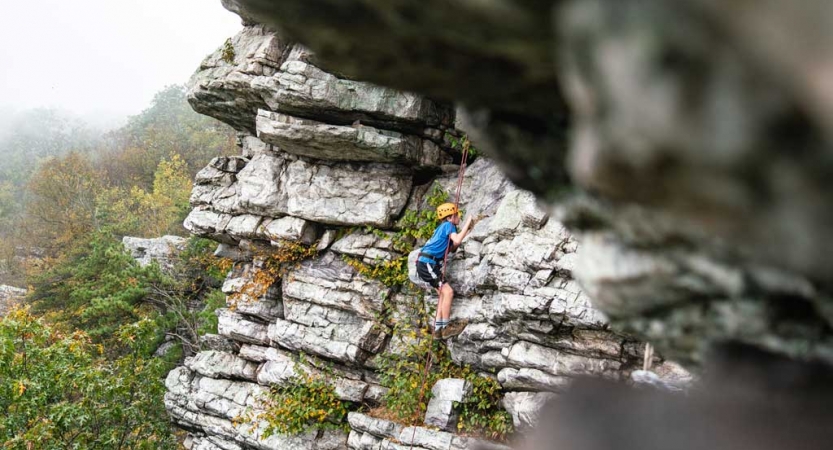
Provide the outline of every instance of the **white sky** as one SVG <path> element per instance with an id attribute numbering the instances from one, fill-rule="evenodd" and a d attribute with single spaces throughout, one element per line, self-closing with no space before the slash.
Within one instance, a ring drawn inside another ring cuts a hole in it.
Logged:
<path id="1" fill-rule="evenodd" d="M 186 82 L 205 56 L 212 52 L 242 28 L 239 17 L 224 9 L 219 0 L 0 0 L 0 110 L 17 110 L 35 107 L 57 107 L 83 115 L 100 115 L 104 112 L 117 115 L 136 114 L 148 106 L 154 94 L 166 85 Z"/>

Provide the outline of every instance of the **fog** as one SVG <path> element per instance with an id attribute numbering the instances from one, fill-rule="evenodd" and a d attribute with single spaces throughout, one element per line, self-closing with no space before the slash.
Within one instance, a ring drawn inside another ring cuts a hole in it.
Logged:
<path id="1" fill-rule="evenodd" d="M 16 111 L 40 107 L 66 110 L 95 125 L 114 126 L 128 115 L 137 114 L 148 106 L 155 93 L 167 85 L 185 83 L 204 57 L 219 47 L 242 28 L 239 17 L 221 7 L 221 0 L 0 0 L 0 121 Z"/>

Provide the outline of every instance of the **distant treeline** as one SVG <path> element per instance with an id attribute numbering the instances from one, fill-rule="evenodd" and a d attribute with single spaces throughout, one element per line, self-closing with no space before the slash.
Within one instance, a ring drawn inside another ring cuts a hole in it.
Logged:
<path id="1" fill-rule="evenodd" d="M 123 127 L 106 133 L 96 130 L 68 113 L 45 109 L 37 109 L 19 113 L 4 122 L 0 136 L 0 283 L 20 284 L 25 282 L 25 268 L 12 264 L 15 247 L 45 249 L 50 258 L 58 258 L 68 250 L 76 239 L 94 230 L 106 229 L 116 235 L 157 236 L 163 234 L 184 234 L 181 223 L 188 210 L 188 198 L 193 177 L 212 157 L 235 152 L 233 130 L 216 120 L 196 113 L 187 104 L 184 86 L 172 85 L 157 93 L 149 108 L 129 118 Z"/>

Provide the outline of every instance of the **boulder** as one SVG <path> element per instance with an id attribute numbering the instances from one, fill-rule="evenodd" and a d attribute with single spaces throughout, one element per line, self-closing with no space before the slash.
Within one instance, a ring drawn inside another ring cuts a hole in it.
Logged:
<path id="1" fill-rule="evenodd" d="M 471 383 L 462 379 L 440 379 L 432 388 L 432 396 L 428 404 L 424 420 L 424 424 L 428 426 L 435 426 L 443 430 L 452 432 L 456 431 L 456 427 L 459 416 L 459 410 L 456 408 L 457 404 L 464 402 L 471 393 L 472 389 Z"/>
<path id="2" fill-rule="evenodd" d="M 125 236 L 122 241 L 124 247 L 141 266 L 148 266 L 154 261 L 164 270 L 171 271 L 178 258 L 179 253 L 183 251 L 187 244 L 187 239 L 177 236 L 168 236 L 157 238 L 148 239 Z"/>

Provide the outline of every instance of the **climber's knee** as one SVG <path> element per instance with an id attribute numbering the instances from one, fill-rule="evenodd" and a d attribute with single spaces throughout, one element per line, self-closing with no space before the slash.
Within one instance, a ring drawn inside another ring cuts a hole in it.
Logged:
<path id="1" fill-rule="evenodd" d="M 454 292 L 452 288 L 448 283 L 444 283 L 441 287 L 441 292 L 449 296 L 453 296 Z"/>

